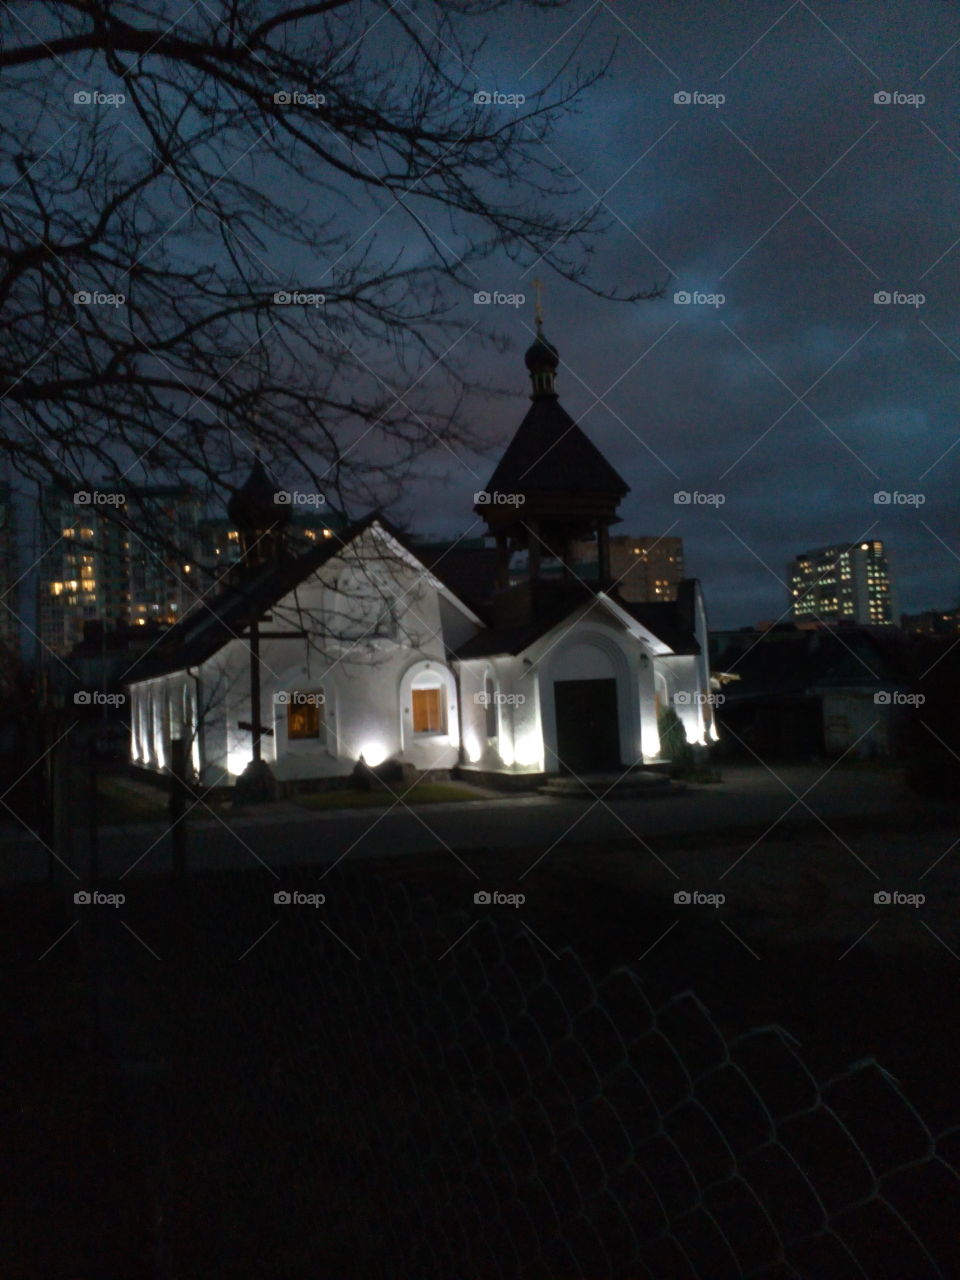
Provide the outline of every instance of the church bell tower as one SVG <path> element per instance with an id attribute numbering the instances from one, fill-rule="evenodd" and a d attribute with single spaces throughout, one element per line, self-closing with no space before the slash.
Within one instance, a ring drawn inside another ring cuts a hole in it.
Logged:
<path id="1" fill-rule="evenodd" d="M 555 382 L 560 362 L 558 351 L 543 333 L 542 316 L 538 300 L 535 339 L 524 356 L 531 383 L 531 406 L 473 509 L 486 521 L 488 535 L 495 539 L 497 551 L 495 624 L 505 626 L 529 623 L 580 587 L 572 562 L 572 544 L 579 540 L 596 539 L 599 589 L 610 586 L 609 525 L 619 522 L 618 507 L 630 487 L 559 403 Z M 526 571 L 522 581 L 510 582 L 510 560 L 517 551 L 526 552 Z"/>

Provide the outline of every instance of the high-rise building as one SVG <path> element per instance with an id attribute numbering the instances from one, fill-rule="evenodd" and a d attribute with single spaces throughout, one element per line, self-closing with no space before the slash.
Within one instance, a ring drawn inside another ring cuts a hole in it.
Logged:
<path id="1" fill-rule="evenodd" d="M 226 570 L 239 556 L 239 535 L 228 520 L 204 520 L 199 495 L 189 486 L 157 485 L 115 492 L 103 489 L 94 494 L 71 495 L 50 488 L 43 498 L 42 535 L 48 548 L 39 562 L 38 635 L 43 646 L 59 655 L 70 651 L 84 636 L 84 623 L 97 620 L 109 627 L 121 622 L 135 626 L 172 625 L 208 593 L 217 589 Z M 317 515 L 295 512 L 287 537 L 292 551 L 303 550 L 343 523 L 331 514 Z"/>
<path id="2" fill-rule="evenodd" d="M 789 567 L 791 606 L 794 620 L 799 623 L 835 625 L 842 622 L 881 625 L 893 625 L 897 616 L 895 594 L 891 583 L 888 559 L 882 541 L 876 539 L 857 543 L 832 545 L 796 555 Z"/>
<path id="3" fill-rule="evenodd" d="M 680 581 L 685 576 L 683 546 L 681 537 L 665 536 L 618 535 L 609 539 L 610 577 L 623 599 L 630 602 L 676 601 Z M 589 577 L 597 562 L 597 543 L 593 541 L 575 541 L 572 548 L 572 562 L 588 571 L 582 576 Z"/>
<path id="4" fill-rule="evenodd" d="M 156 486 L 118 491 L 108 490 L 70 495 L 51 488 L 44 493 L 41 536 L 49 544 L 38 565 L 38 632 L 41 643 L 55 653 L 67 652 L 83 638 L 85 622 L 97 620 L 109 625 L 121 622 L 137 625 L 172 623 L 192 605 L 198 593 L 190 586 L 197 553 L 196 533 L 201 508 L 195 492 L 186 486 Z M 137 531 L 150 529 L 149 546 Z"/>

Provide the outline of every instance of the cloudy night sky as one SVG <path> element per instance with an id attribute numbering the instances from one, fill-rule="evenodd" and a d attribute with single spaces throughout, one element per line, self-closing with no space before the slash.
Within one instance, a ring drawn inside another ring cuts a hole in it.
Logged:
<path id="1" fill-rule="evenodd" d="M 956 484 L 960 342 L 958 323 L 960 131 L 955 110 L 960 14 L 948 4 L 810 5 L 798 2 L 743 5 L 575 4 L 559 12 L 491 17 L 489 44 L 475 70 L 478 90 L 531 94 L 574 50 L 587 68 L 613 54 L 607 78 L 586 92 L 576 116 L 562 123 L 555 150 L 584 185 L 584 198 L 600 201 L 609 227 L 590 263 L 591 279 L 603 288 L 642 289 L 669 279 L 663 299 L 624 305 L 591 297 L 547 272 L 491 262 L 476 289 L 525 294 L 523 307 L 461 305 L 474 370 L 517 396 L 470 402 L 471 422 L 492 442 L 489 455 L 457 458 L 439 449 L 430 483 L 409 496 L 405 513 L 411 525 L 426 532 L 459 533 L 469 528 L 472 497 L 525 412 L 529 387 L 521 356 L 533 332 L 533 277 L 543 276 L 545 332 L 560 351 L 559 397 L 632 486 L 617 533 L 682 535 L 689 573 L 704 580 L 712 627 L 742 626 L 782 615 L 787 606 L 786 563 L 797 552 L 835 541 L 879 536 L 886 542 L 902 610 L 956 605 L 960 592 Z M 497 355 L 475 341 L 493 330 L 514 340 L 514 352 Z M 676 491 L 722 495 L 723 505 L 679 506 Z M 922 496 L 923 502 L 877 505 L 877 491 Z M 676 304 L 676 292 L 722 296 L 722 303 Z M 874 294 L 887 292 L 912 299 L 877 305 Z M 713 100 L 675 103 L 678 92 Z"/>

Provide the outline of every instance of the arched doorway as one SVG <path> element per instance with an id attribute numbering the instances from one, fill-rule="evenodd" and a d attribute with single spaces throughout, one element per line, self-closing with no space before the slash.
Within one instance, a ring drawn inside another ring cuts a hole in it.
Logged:
<path id="1" fill-rule="evenodd" d="M 623 670 L 619 652 L 613 645 L 594 639 L 581 638 L 563 648 L 551 666 L 556 752 L 556 767 L 561 774 L 580 774 L 618 771 L 622 768 L 621 713 Z"/>

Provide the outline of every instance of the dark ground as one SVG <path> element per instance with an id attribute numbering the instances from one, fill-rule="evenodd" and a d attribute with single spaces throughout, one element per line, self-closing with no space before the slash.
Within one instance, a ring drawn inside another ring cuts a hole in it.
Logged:
<path id="1" fill-rule="evenodd" d="M 401 1110 L 436 1087 L 396 1068 L 397 1032 L 384 1077 L 385 1046 L 356 1045 L 348 1082 L 314 1080 L 311 1053 L 324 972 L 347 975 L 379 953 L 364 899 L 396 904 L 396 946 L 429 961 L 441 987 L 466 928 L 492 912 L 529 930 L 534 970 L 550 973 L 579 961 L 594 978 L 632 964 L 654 1006 L 691 988 L 726 1038 L 771 1022 L 789 1031 L 813 1077 L 828 1079 L 862 1058 L 876 1057 L 934 1133 L 960 1121 L 955 1010 L 960 970 L 951 856 L 938 868 L 936 938 L 912 916 L 886 917 L 858 942 L 878 914 L 869 899 L 875 886 L 844 846 L 871 863 L 919 839 L 916 817 L 899 822 L 838 819 L 831 835 L 815 822 L 790 825 L 769 837 L 726 882 L 731 904 L 722 912 L 673 905 L 674 881 L 628 837 L 621 845 L 559 848 L 528 870 L 543 849 L 463 851 L 479 880 L 447 853 L 376 859 L 326 874 L 301 867 L 285 884 L 328 894 L 322 917 L 308 907 L 274 907 L 275 881 L 263 872 L 203 874 L 191 894 L 194 948 L 181 968 L 184 906 L 163 882 L 140 883 L 116 919 L 106 907 L 94 920 L 35 886 L 6 889 L 2 898 L 5 1023 L 17 1032 L 4 1042 L 3 1175 L 0 1216 L 5 1278 L 152 1276 L 165 1248 L 182 1263 L 184 1276 L 375 1276 L 348 1219 L 297 1251 L 305 1226 L 296 1198 L 327 1194 L 318 1149 L 352 1143 L 352 1106 L 360 1115 L 383 1080 Z M 713 890 L 719 873 L 752 844 L 750 832 L 738 831 L 657 843 L 687 885 Z M 194 1001 L 189 1086 L 170 1097 L 151 1083 L 182 1067 L 177 1008 Z M 526 893 L 523 908 L 474 906 L 477 888 Z M 369 983 L 390 1022 L 390 987 L 380 961 Z M 948 849 L 952 828 L 931 823 L 923 833 L 930 849 Z M 42 953 L 79 917 L 80 924 L 41 960 Z M 154 1202 L 163 1205 L 164 1227 L 156 1232 Z M 370 1179 L 358 1180 L 356 1196 L 370 1196 Z"/>

